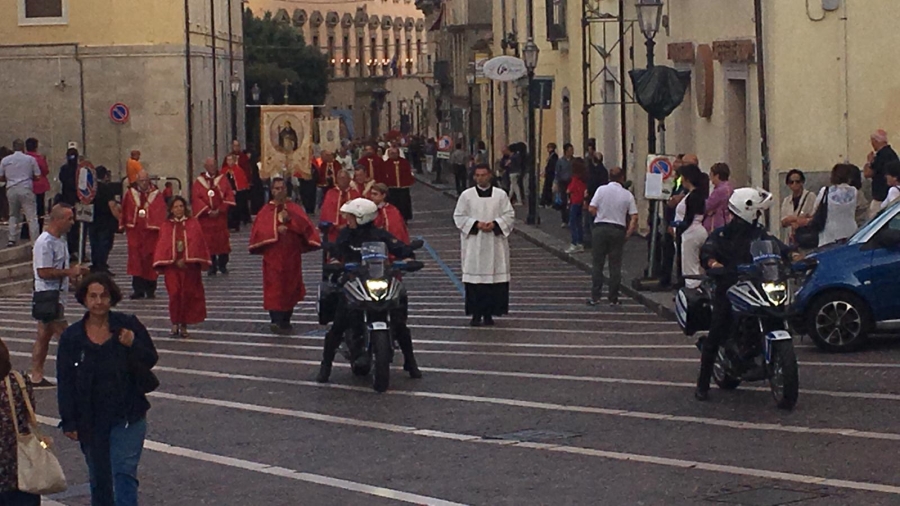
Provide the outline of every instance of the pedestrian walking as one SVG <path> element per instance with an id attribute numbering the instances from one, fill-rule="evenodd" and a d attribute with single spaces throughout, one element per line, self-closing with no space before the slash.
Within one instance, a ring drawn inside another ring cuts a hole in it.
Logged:
<path id="1" fill-rule="evenodd" d="M 700 260 L 700 250 L 708 237 L 708 231 L 704 226 L 705 210 L 708 194 L 706 177 L 697 165 L 692 164 L 681 167 L 682 184 L 687 191 L 687 196 L 678 204 L 684 208 L 681 220 L 676 223 L 676 235 L 681 246 L 680 256 L 683 277 L 702 275 Z M 685 279 L 685 286 L 694 289 L 698 288 L 701 283 L 699 279 Z"/>
<path id="2" fill-rule="evenodd" d="M 123 196 L 119 230 L 125 232 L 127 241 L 127 274 L 132 276 L 132 293 L 129 299 L 155 298 L 158 276 L 153 267 L 153 258 L 160 228 L 166 217 L 166 206 L 162 194 L 158 189 L 151 186 L 149 175 L 145 172 L 140 172 L 135 183 Z"/>
<path id="3" fill-rule="evenodd" d="M 112 182 L 109 171 L 105 166 L 98 166 L 96 170 L 97 178 L 97 191 L 93 202 L 94 206 L 94 212 L 93 221 L 89 230 L 89 240 L 91 248 L 91 272 L 109 272 L 108 258 L 114 244 L 119 221 L 121 217 L 121 208 L 118 202 L 121 198 L 121 185 Z"/>
<path id="4" fill-rule="evenodd" d="M 571 234 L 571 245 L 565 252 L 570 254 L 584 252 L 584 222 L 582 216 L 587 186 L 584 180 L 586 175 L 586 165 L 584 159 L 580 158 L 575 158 L 572 164 L 572 177 L 567 190 L 567 198 L 569 202 L 569 223 Z"/>
<path id="5" fill-rule="evenodd" d="M 41 496 L 20 491 L 18 487 L 18 432 L 29 433 L 30 417 L 27 401 L 34 410 L 36 407 L 35 398 L 31 381 L 26 375 L 19 375 L 13 372 L 9 351 L 5 344 L 0 339 L 0 410 L 0 504 L 8 506 L 37 506 L 41 504 Z M 24 380 L 25 388 L 20 388 L 19 379 Z"/>
<path id="6" fill-rule="evenodd" d="M 592 197 L 598 188 L 609 183 L 609 173 L 603 162 L 603 155 L 596 150 L 596 138 L 589 138 L 587 145 L 586 155 L 587 173 L 585 180 L 587 184 L 587 195 Z M 592 237 L 591 233 L 593 217 L 589 212 L 583 213 L 584 239 L 584 243 L 586 247 L 590 248 L 592 243 Z"/>
<path id="7" fill-rule="evenodd" d="M 856 212 L 858 190 L 849 184 L 855 167 L 849 164 L 838 164 L 833 167 L 831 174 L 830 185 L 822 188 L 817 196 L 812 216 L 816 214 L 820 206 L 826 206 L 827 212 L 824 227 L 819 234 L 819 247 L 839 241 L 850 237 L 857 231 Z M 812 221 L 812 217 L 801 220 L 801 226 L 807 225 Z M 883 198 L 887 198 L 886 191 Z"/>
<path id="8" fill-rule="evenodd" d="M 408 161 L 400 157 L 400 152 L 399 148 L 391 148 L 388 152 L 389 159 L 381 165 L 382 168 L 381 177 L 376 177 L 376 182 L 381 182 L 386 184 L 389 189 L 388 201 L 399 209 L 404 219 L 408 222 L 413 219 L 413 213 L 410 189 L 415 182 L 415 178 L 412 167 Z"/>
<path id="9" fill-rule="evenodd" d="M 592 270 L 592 292 L 588 304 L 592 306 L 598 305 L 602 297 L 603 271 L 608 258 L 609 264 L 609 287 L 608 302 L 614 306 L 619 305 L 619 293 L 621 282 L 621 270 L 625 243 L 637 229 L 638 217 L 634 196 L 622 186 L 625 180 L 624 171 L 616 166 L 610 172 L 610 183 L 599 188 L 591 200 L 589 210 L 594 217 L 592 236 L 593 243 L 592 248 L 593 265 Z"/>
<path id="10" fill-rule="evenodd" d="M 450 155 L 450 165 L 455 178 L 455 186 L 457 195 L 461 195 L 463 191 L 467 188 L 467 170 L 466 166 L 469 158 L 461 143 L 457 143 L 454 150 Z"/>
<path id="11" fill-rule="evenodd" d="M 730 221 L 732 215 L 728 209 L 728 202 L 733 192 L 733 188 L 730 182 L 730 167 L 724 163 L 716 163 L 711 167 L 710 172 L 709 179 L 714 188 L 707 198 L 705 205 L 705 217 L 703 221 L 704 228 L 709 232 L 724 226 Z"/>
<path id="12" fill-rule="evenodd" d="M 270 184 L 272 200 L 260 210 L 252 228 L 249 247 L 250 254 L 262 255 L 264 307 L 270 314 L 272 332 L 288 333 L 292 330 L 291 319 L 295 305 L 305 297 L 306 290 L 303 282 L 301 254 L 321 248 L 321 241 L 318 231 L 301 207 L 287 199 L 287 194 L 284 179 L 274 178 Z"/>
<path id="13" fill-rule="evenodd" d="M 374 202 L 378 208 L 378 213 L 374 221 L 375 227 L 385 230 L 390 233 L 396 238 L 406 244 L 410 244 L 410 238 L 407 225 L 400 212 L 397 208 L 386 201 L 388 193 L 388 189 L 386 185 L 378 183 L 372 188 L 370 200 Z"/>
<path id="14" fill-rule="evenodd" d="M 324 197 L 319 219 L 320 223 L 326 223 L 330 225 L 327 234 L 327 242 L 334 242 L 339 232 L 347 226 L 347 221 L 340 211 L 344 204 L 362 196 L 356 189 L 352 187 L 349 174 L 341 169 L 335 176 L 335 185 L 328 189 Z"/>
<path id="15" fill-rule="evenodd" d="M 555 179 L 556 167 L 559 157 L 556 151 L 558 146 L 554 143 L 547 144 L 548 159 L 544 169 L 542 189 L 540 204 L 543 207 L 549 207 L 553 205 L 553 184 Z"/>
<path id="16" fill-rule="evenodd" d="M 205 171 L 193 182 L 191 207 L 203 231 L 209 252 L 212 257 L 212 265 L 208 272 L 208 276 L 215 276 L 219 271 L 224 275 L 228 274 L 227 266 L 231 252 L 230 233 L 228 226 L 228 213 L 230 208 L 235 205 L 235 198 L 230 184 L 225 176 L 219 173 L 218 166 L 213 158 L 207 158 L 204 164 Z"/>
<path id="17" fill-rule="evenodd" d="M 36 159 L 25 153 L 25 143 L 17 138 L 13 143 L 14 153 L 0 161 L 0 181 L 6 182 L 7 196 L 9 204 L 9 231 L 7 248 L 16 246 L 19 232 L 17 225 L 19 219 L 24 214 L 32 235 L 32 242 L 36 236 L 39 229 L 36 208 L 35 194 L 33 190 L 33 183 L 41 177 L 41 171 Z"/>
<path id="18" fill-rule="evenodd" d="M 558 160 L 556 169 L 555 180 L 553 191 L 559 196 L 559 200 L 562 207 L 560 208 L 563 228 L 567 227 L 569 222 L 569 211 L 566 190 L 571 180 L 572 168 L 572 161 L 574 157 L 574 148 L 571 143 L 566 143 L 563 148 L 564 152 L 562 157 Z"/>
<path id="19" fill-rule="evenodd" d="M 75 280 L 79 276 L 89 271 L 78 265 L 70 266 L 70 259 L 66 242 L 63 237 L 74 224 L 74 213 L 72 208 L 65 204 L 59 204 L 52 209 L 45 230 L 35 242 L 33 249 L 34 290 L 32 316 L 38 320 L 36 340 L 32 352 L 32 361 L 31 378 L 37 388 L 47 388 L 55 386 L 45 378 L 43 373 L 50 342 L 55 337 L 59 337 L 65 329 L 67 324 L 64 313 L 65 296 L 68 292 L 70 280 Z"/>
<path id="20" fill-rule="evenodd" d="M 523 183 L 523 178 L 526 176 L 525 169 L 527 154 L 527 146 L 523 143 L 517 143 L 510 146 L 511 153 L 507 171 L 509 194 L 510 200 L 515 202 L 516 205 L 524 205 L 526 201 Z"/>
<path id="21" fill-rule="evenodd" d="M 872 181 L 872 199 L 869 210 L 869 218 L 873 217 L 880 211 L 882 203 L 886 200 L 889 189 L 886 179 L 885 167 L 891 162 L 900 161 L 897 154 L 889 144 L 887 133 L 883 130 L 879 129 L 871 135 L 870 139 L 873 151 L 869 153 L 867 161 L 864 167 L 864 176 Z"/>
<path id="22" fill-rule="evenodd" d="M 46 213 L 46 194 L 50 191 L 51 187 L 49 179 L 49 167 L 46 158 L 38 152 L 39 146 L 39 141 L 35 138 L 27 138 L 25 144 L 26 154 L 34 158 L 39 167 L 41 174 L 37 179 L 33 181 L 33 191 L 35 195 L 36 213 L 38 220 L 39 230 L 35 231 L 29 230 L 29 237 L 36 237 L 43 231 L 44 216 Z"/>
<path id="23" fill-rule="evenodd" d="M 806 181 L 804 173 L 797 169 L 792 169 L 787 173 L 785 181 L 790 193 L 783 201 L 781 206 L 782 226 L 782 237 L 785 244 L 796 245 L 795 233 L 801 219 L 811 217 L 815 206 L 816 195 L 803 187 Z"/>
<path id="24" fill-rule="evenodd" d="M 61 427 L 66 437 L 79 443 L 89 469 L 91 500 L 93 505 L 137 506 L 138 502 L 138 469 L 147 429 L 146 415 L 150 407 L 145 395 L 158 387 L 158 381 L 151 370 L 157 362 L 158 355 L 147 329 L 135 316 L 111 310 L 122 300 L 121 291 L 106 273 L 96 273 L 84 278 L 76 291 L 76 300 L 88 310 L 83 318 L 66 329 L 60 340 L 57 359 L 58 397 Z"/>
<path id="25" fill-rule="evenodd" d="M 461 264 L 465 288 L 466 314 L 472 316 L 471 325 L 475 327 L 483 325 L 494 325 L 493 317 L 507 314 L 509 306 L 510 261 L 508 238 L 514 228 L 515 212 L 505 191 L 491 185 L 491 172 L 488 166 L 482 165 L 475 168 L 476 186 L 468 189 L 459 197 L 454 213 L 454 221 L 461 234 Z"/>
<path id="26" fill-rule="evenodd" d="M 206 320 L 207 313 L 204 288 L 202 280 L 202 271 L 210 268 L 212 263 L 202 228 L 197 220 L 190 215 L 186 199 L 180 196 L 174 196 L 168 208 L 168 218 L 161 226 L 160 235 L 154 255 L 154 267 L 163 273 L 169 298 L 168 308 L 172 326 L 171 337 L 189 338 L 187 326 L 201 323 Z"/>
<path id="27" fill-rule="evenodd" d="M 69 148 L 66 152 L 66 161 L 60 168 L 58 179 L 60 183 L 60 192 L 53 203 L 64 203 L 73 207 L 79 202 L 77 184 L 77 178 L 80 160 L 81 160 L 80 154 L 76 148 Z M 78 227 L 73 227 L 67 235 L 67 243 L 70 256 L 73 259 L 78 259 L 79 243 L 79 231 Z"/>

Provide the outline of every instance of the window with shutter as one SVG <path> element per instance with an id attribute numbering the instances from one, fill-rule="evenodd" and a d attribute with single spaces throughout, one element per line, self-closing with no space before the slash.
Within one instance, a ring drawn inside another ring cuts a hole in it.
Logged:
<path id="1" fill-rule="evenodd" d="M 551 41 L 567 40 L 566 15 L 566 0 L 546 0 L 547 24 L 547 39 Z"/>

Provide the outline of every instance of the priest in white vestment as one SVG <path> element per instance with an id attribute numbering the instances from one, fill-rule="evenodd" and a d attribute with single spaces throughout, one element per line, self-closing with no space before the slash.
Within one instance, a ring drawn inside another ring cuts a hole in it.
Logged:
<path id="1" fill-rule="evenodd" d="M 493 317 L 507 314 L 509 302 L 510 260 L 508 238 L 514 227 L 515 213 L 505 190 L 491 186 L 492 173 L 487 165 L 480 165 L 475 169 L 474 178 L 477 185 L 466 190 L 460 195 L 454 214 L 454 221 L 461 234 L 461 260 L 466 302 L 466 314 L 472 316 L 471 326 L 494 325 Z"/>

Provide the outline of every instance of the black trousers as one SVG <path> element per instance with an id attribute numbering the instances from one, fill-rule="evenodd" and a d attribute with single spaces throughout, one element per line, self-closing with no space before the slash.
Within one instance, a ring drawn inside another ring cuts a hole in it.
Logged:
<path id="1" fill-rule="evenodd" d="M 562 221 L 562 223 L 567 225 L 569 222 L 569 206 L 567 190 L 570 181 L 561 181 L 558 186 L 558 190 L 560 194 L 562 202 L 562 207 L 560 210 Z"/>
<path id="2" fill-rule="evenodd" d="M 465 165 L 454 165 L 453 170 L 455 178 L 455 185 L 457 193 L 460 194 L 467 188 L 466 173 L 466 169 Z"/>
<path id="3" fill-rule="evenodd" d="M 290 324 L 293 313 L 293 309 L 289 311 L 269 311 L 271 323 L 283 328 L 288 327 Z"/>
<path id="4" fill-rule="evenodd" d="M 149 295 L 155 295 L 157 288 L 158 283 L 157 280 L 149 280 L 139 277 L 132 277 L 132 286 L 134 293 L 138 294 Z"/>
<path id="5" fill-rule="evenodd" d="M 362 313 L 357 311 L 352 311 L 347 308 L 345 300 L 341 300 L 336 311 L 334 322 L 325 337 L 322 363 L 331 364 L 347 330 L 353 329 L 357 332 L 362 332 L 365 324 Z M 407 362 L 414 361 L 414 356 L 411 332 L 408 327 L 408 300 L 404 297 L 399 308 L 391 311 L 390 318 L 391 334 L 398 344 Z"/>
<path id="6" fill-rule="evenodd" d="M 236 205 L 230 208 L 228 212 L 228 228 L 232 230 L 239 230 L 241 224 L 250 224 L 249 197 L 249 189 L 235 193 L 235 199 Z"/>
<path id="7" fill-rule="evenodd" d="M 727 288 L 720 290 L 717 286 L 709 335 L 703 342 L 701 353 L 701 361 L 697 384 L 697 388 L 704 391 L 709 390 L 711 378 L 715 361 L 719 348 L 732 329 L 733 320 L 731 306 L 727 296 Z"/>
<path id="8" fill-rule="evenodd" d="M 318 190 L 316 182 L 312 180 L 301 180 L 299 190 L 300 199 L 306 213 L 311 216 L 315 213 L 316 209 L 317 191 Z"/>
<path id="9" fill-rule="evenodd" d="M 659 275 L 660 285 L 667 286 L 672 284 L 672 277 L 675 265 L 676 248 L 675 245 L 675 238 L 664 230 L 660 236 L 658 256 L 660 258 L 659 267 Z"/>
<path id="10" fill-rule="evenodd" d="M 405 221 L 409 221 L 413 219 L 412 202 L 409 188 L 397 188 L 391 187 L 389 191 L 387 200 L 399 210 Z"/>
<path id="11" fill-rule="evenodd" d="M 225 273 L 227 270 L 227 266 L 229 259 L 229 254 L 224 254 L 220 255 L 211 255 L 212 264 L 209 271 L 215 273 L 220 271 Z"/>
<path id="12" fill-rule="evenodd" d="M 0 493 L 0 505 L 7 506 L 39 506 L 41 503 L 41 496 L 39 495 L 26 493 L 17 490 Z"/>

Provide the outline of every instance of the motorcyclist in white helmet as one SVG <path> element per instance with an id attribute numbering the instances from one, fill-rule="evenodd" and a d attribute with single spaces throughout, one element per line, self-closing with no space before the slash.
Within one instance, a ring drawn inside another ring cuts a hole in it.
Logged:
<path id="1" fill-rule="evenodd" d="M 773 205 L 773 197 L 769 192 L 754 188 L 741 188 L 734 191 L 729 200 L 728 208 L 732 216 L 730 223 L 713 231 L 701 249 L 701 265 L 717 271 L 715 292 L 713 296 L 713 310 L 710 331 L 707 338 L 702 342 L 700 368 L 695 397 L 701 401 L 707 400 L 711 377 L 716 356 L 721 343 L 731 331 L 732 321 L 732 308 L 727 296 L 727 290 L 738 281 L 737 269 L 739 265 L 752 263 L 753 259 L 750 252 L 750 245 L 756 240 L 768 240 L 778 242 L 785 260 L 790 258 L 790 248 L 768 233 L 760 222 L 766 210 Z"/>
<path id="2" fill-rule="evenodd" d="M 360 248 L 364 243 L 375 242 L 385 242 L 389 254 L 399 259 L 414 259 L 413 249 L 385 230 L 375 227 L 373 223 L 379 209 L 375 203 L 365 198 L 357 198 L 343 205 L 339 211 L 348 221 L 347 227 L 343 229 L 328 250 L 334 260 L 344 263 L 361 261 L 361 253 L 353 248 Z M 339 303 L 332 327 L 326 335 L 321 365 L 317 380 L 321 384 L 329 381 L 333 360 L 343 338 L 344 332 L 352 326 L 363 324 L 362 316 L 348 310 L 342 298 Z M 422 377 L 414 356 L 411 334 L 406 322 L 408 317 L 408 306 L 405 296 L 401 301 L 401 307 L 391 312 L 391 329 L 404 356 L 404 370 L 408 372 L 411 378 L 417 379 Z"/>

